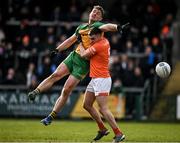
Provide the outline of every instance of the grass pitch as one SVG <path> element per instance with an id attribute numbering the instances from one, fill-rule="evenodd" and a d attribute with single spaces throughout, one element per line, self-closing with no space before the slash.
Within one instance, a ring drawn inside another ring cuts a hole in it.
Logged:
<path id="1" fill-rule="evenodd" d="M 44 126 L 40 124 L 40 120 L 36 120 L 8 119 L 0 119 L 0 142 L 90 142 L 95 135 L 97 131 L 96 125 L 94 121 L 60 121 L 62 120 L 55 121 L 49 126 Z M 180 142 L 180 124 L 176 123 L 146 123 L 126 122 L 118 122 L 120 127 L 126 136 L 125 142 Z M 105 142 L 111 142 L 114 135 L 111 129 L 111 133 L 107 136 L 100 141 Z M 110 129 L 108 125 L 106 126 Z"/>

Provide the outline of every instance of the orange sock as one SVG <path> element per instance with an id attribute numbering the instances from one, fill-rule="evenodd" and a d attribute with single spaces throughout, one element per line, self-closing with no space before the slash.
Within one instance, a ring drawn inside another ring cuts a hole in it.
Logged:
<path id="1" fill-rule="evenodd" d="M 121 135 L 122 133 L 119 128 L 113 128 L 113 131 L 115 135 Z"/>
<path id="2" fill-rule="evenodd" d="M 103 131 L 101 130 L 106 130 L 106 128 L 103 123 L 104 122 L 97 122 L 99 129 L 99 130 Z"/>

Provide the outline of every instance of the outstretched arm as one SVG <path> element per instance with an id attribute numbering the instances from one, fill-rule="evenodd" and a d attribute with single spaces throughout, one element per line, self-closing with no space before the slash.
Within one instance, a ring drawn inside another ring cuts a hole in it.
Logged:
<path id="1" fill-rule="evenodd" d="M 108 31 L 113 32 L 119 31 L 117 29 L 117 26 L 119 25 L 115 24 L 107 23 L 109 24 L 105 24 L 99 27 L 100 30 L 104 32 L 110 32 Z"/>
<path id="2" fill-rule="evenodd" d="M 59 52 L 64 50 L 68 48 L 77 41 L 77 38 L 75 34 L 72 35 L 72 36 L 67 39 L 56 48 L 57 51 Z"/>
<path id="3" fill-rule="evenodd" d="M 103 31 L 104 32 L 114 32 L 118 31 L 121 35 L 125 29 L 126 30 L 129 26 L 131 24 L 129 22 L 123 25 L 117 24 L 113 24 L 111 23 L 105 24 L 99 27 L 99 29 Z"/>

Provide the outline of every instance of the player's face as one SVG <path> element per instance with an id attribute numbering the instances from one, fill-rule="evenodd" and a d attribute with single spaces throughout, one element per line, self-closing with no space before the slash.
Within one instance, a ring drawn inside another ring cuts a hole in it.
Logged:
<path id="1" fill-rule="evenodd" d="M 96 39 L 96 35 L 91 35 L 93 36 L 89 36 L 90 39 L 93 43 Z"/>
<path id="2" fill-rule="evenodd" d="M 97 41 L 99 41 L 97 40 L 101 37 L 100 36 L 99 34 L 94 35 L 96 34 L 92 35 L 89 35 L 89 37 L 91 41 L 92 44 L 96 42 Z"/>
<path id="3" fill-rule="evenodd" d="M 93 8 L 93 9 L 89 15 L 89 20 L 94 21 L 101 21 L 102 19 L 102 15 L 101 11 L 95 8 Z"/>

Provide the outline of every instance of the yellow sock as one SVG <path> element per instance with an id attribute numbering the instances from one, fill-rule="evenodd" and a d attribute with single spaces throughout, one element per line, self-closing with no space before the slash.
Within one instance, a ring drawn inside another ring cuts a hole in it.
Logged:
<path id="1" fill-rule="evenodd" d="M 50 115 L 54 120 L 56 118 L 57 114 L 55 111 L 52 111 L 50 114 Z"/>

